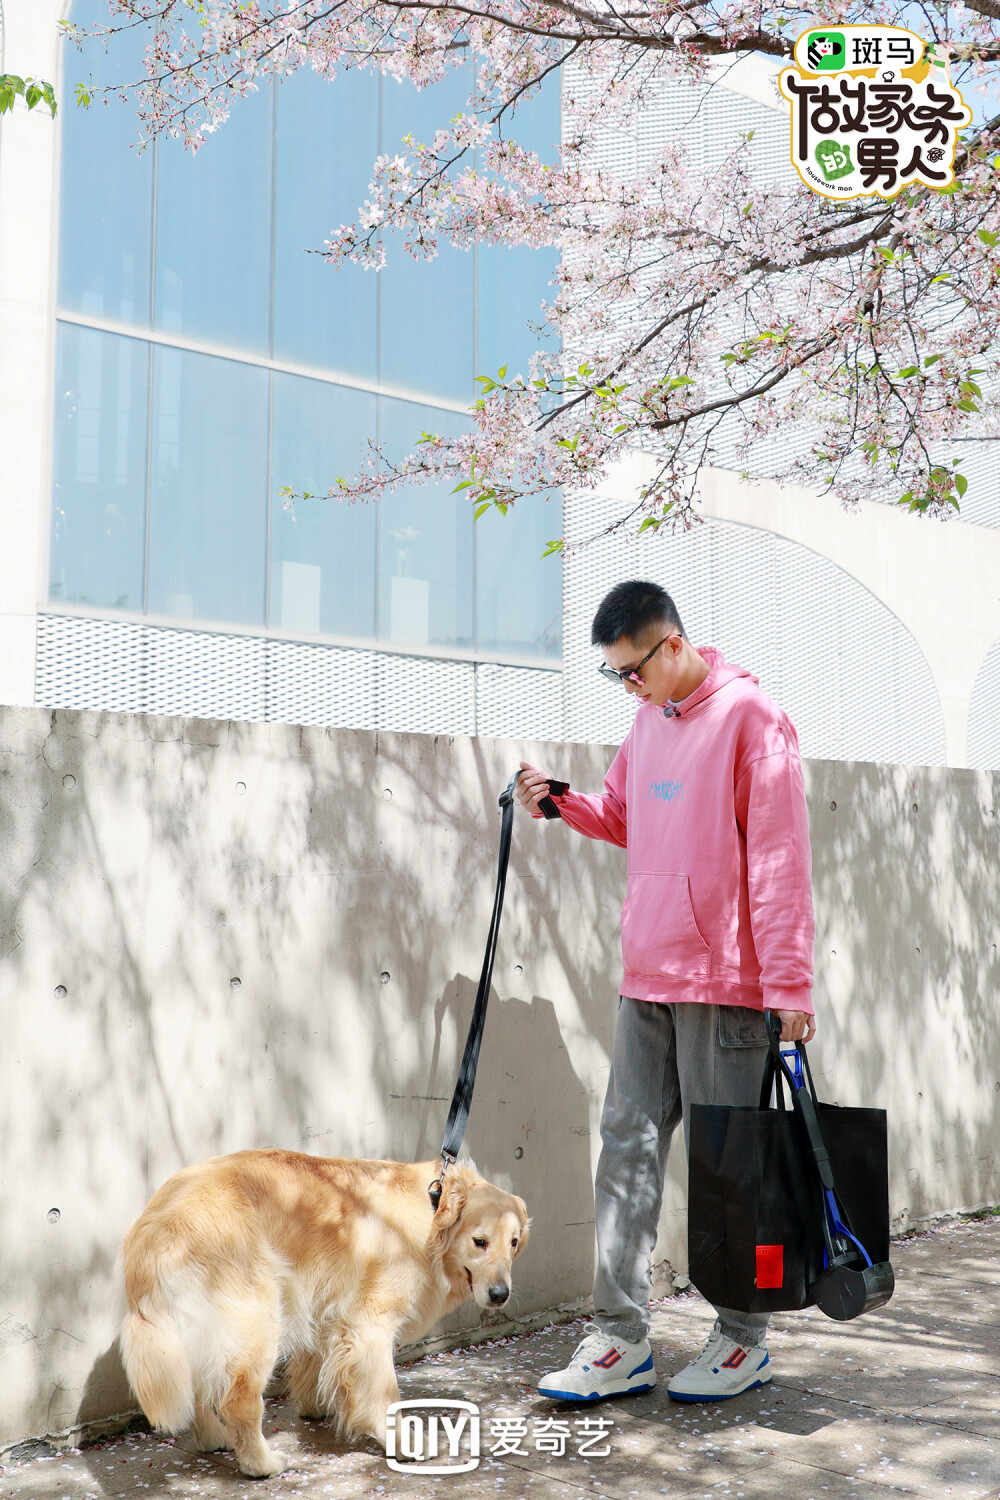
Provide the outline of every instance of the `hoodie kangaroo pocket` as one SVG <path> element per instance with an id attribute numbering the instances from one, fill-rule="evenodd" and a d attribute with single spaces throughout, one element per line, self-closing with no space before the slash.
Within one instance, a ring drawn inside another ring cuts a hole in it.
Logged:
<path id="1" fill-rule="evenodd" d="M 686 874 L 637 873 L 629 874 L 622 919 L 622 948 L 625 973 L 651 976 L 666 974 L 682 977 L 709 977 L 711 964 L 709 947 L 697 926 L 691 901 L 689 880 Z"/>

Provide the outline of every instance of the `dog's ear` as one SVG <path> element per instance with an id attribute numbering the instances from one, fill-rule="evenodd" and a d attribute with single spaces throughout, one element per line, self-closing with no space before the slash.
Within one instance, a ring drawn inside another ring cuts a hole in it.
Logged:
<path id="1" fill-rule="evenodd" d="M 453 1170 L 446 1173 L 443 1180 L 441 1198 L 433 1222 L 433 1227 L 436 1232 L 444 1231 L 454 1226 L 460 1218 L 465 1206 L 467 1194 L 466 1185 L 459 1174 Z"/>
<path id="2" fill-rule="evenodd" d="M 518 1245 L 515 1253 L 515 1257 L 520 1254 L 525 1247 L 529 1238 L 531 1221 L 528 1215 L 525 1202 L 520 1198 L 515 1196 L 514 1201 L 520 1220 L 520 1228 L 518 1238 Z"/>

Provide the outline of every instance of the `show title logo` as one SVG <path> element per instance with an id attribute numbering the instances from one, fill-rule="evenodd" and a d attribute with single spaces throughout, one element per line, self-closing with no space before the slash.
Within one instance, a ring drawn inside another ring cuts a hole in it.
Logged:
<path id="1" fill-rule="evenodd" d="M 791 108 L 791 159 L 805 185 L 822 195 L 839 201 L 873 194 L 889 200 L 913 184 L 941 188 L 951 184 L 958 131 L 971 122 L 972 114 L 949 79 L 946 52 L 903 28 L 845 25 L 837 29 L 805 31 L 796 39 L 793 66 L 781 70 L 778 83 Z"/>

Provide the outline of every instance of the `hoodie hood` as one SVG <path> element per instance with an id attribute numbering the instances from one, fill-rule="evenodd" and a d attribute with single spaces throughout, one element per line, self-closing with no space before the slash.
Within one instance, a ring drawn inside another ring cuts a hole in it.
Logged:
<path id="1" fill-rule="evenodd" d="M 746 679 L 755 686 L 759 685 L 758 679 L 749 671 L 737 665 L 726 662 L 720 651 L 712 647 L 697 648 L 698 653 L 710 668 L 709 674 L 694 691 L 678 703 L 669 703 L 660 711 L 667 717 L 686 717 L 703 705 L 721 688 L 731 682 L 741 678 Z"/>

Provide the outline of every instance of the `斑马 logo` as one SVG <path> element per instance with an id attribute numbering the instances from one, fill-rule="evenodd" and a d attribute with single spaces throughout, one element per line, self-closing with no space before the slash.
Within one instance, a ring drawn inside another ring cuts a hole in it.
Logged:
<path id="1" fill-rule="evenodd" d="M 817 71 L 839 71 L 844 68 L 846 61 L 846 50 L 844 34 L 838 32 L 812 32 L 807 40 L 807 59 L 810 68 Z"/>

